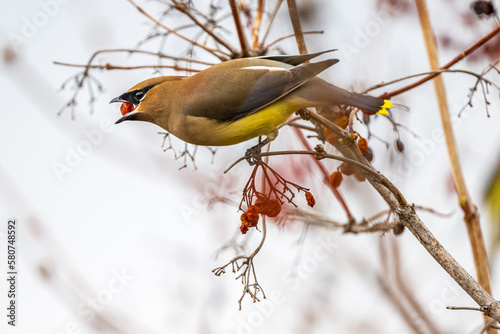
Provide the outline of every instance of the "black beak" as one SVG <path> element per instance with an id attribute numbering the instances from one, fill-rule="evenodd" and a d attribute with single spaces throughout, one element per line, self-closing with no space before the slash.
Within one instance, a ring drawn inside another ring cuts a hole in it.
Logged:
<path id="1" fill-rule="evenodd" d="M 136 110 L 134 111 L 129 113 L 119 119 L 114 124 L 118 124 L 124 121 L 142 121 L 146 122 L 155 123 L 153 118 L 147 114 L 143 112 L 139 112 Z"/>
<path id="2" fill-rule="evenodd" d="M 136 116 L 134 116 L 138 113 L 134 111 L 134 112 L 129 113 L 123 116 L 116 121 L 115 124 L 118 124 L 124 121 L 129 120 L 134 120 Z"/>
<path id="3" fill-rule="evenodd" d="M 114 98 L 108 103 L 112 104 L 110 103 L 122 102 L 126 102 L 128 101 L 124 100 L 120 97 L 115 97 L 117 98 Z"/>

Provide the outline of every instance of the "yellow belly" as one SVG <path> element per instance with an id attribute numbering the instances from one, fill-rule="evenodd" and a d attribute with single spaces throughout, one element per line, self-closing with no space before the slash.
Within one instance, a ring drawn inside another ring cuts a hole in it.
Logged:
<path id="1" fill-rule="evenodd" d="M 212 144 L 203 144 L 209 146 L 222 146 L 231 145 L 246 141 L 255 137 L 267 135 L 283 123 L 295 112 L 301 108 L 300 106 L 289 99 L 282 99 L 255 113 L 233 122 L 217 123 L 210 132 L 210 137 L 206 140 Z"/>

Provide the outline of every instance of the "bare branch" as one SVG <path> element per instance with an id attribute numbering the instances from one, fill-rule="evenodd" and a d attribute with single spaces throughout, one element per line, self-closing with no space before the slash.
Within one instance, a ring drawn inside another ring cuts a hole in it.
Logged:
<path id="1" fill-rule="evenodd" d="M 229 0 L 229 3 L 231 8 L 232 14 L 240 43 L 241 49 L 241 54 L 244 58 L 245 57 L 249 56 L 248 42 L 242 27 L 239 14 L 239 11 L 236 5 L 235 0 Z"/>
<path id="2" fill-rule="evenodd" d="M 230 55 L 220 50 L 207 47 L 207 46 L 200 44 L 180 34 L 174 30 L 167 27 L 146 12 L 132 0 L 128 0 L 137 10 L 152 21 L 158 26 L 193 45 L 198 47 L 208 52 L 219 59 L 219 60 L 224 61 L 231 57 Z"/>

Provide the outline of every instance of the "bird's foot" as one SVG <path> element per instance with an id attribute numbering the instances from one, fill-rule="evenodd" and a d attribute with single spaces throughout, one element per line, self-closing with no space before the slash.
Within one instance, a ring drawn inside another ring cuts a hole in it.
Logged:
<path id="1" fill-rule="evenodd" d="M 248 149 L 247 150 L 245 154 L 246 161 L 248 162 L 250 166 L 252 166 L 256 164 L 260 161 L 261 161 L 261 146 L 257 145 Z"/>
<path id="2" fill-rule="evenodd" d="M 311 116 L 310 115 L 311 111 L 309 109 L 305 108 L 297 111 L 296 114 L 302 118 L 302 119 L 307 121 L 310 120 Z"/>
<path id="3" fill-rule="evenodd" d="M 254 146 L 248 149 L 247 150 L 245 154 L 245 158 L 251 167 L 252 166 L 260 162 L 261 160 L 261 149 L 271 141 L 267 137 L 265 140 Z"/>

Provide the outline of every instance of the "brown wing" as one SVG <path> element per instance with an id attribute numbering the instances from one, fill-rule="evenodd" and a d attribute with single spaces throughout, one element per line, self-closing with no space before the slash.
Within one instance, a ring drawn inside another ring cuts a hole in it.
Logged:
<path id="1" fill-rule="evenodd" d="M 337 58 L 293 67 L 273 60 L 263 59 L 243 59 L 228 62 L 242 61 L 237 64 L 218 64 L 219 68 L 214 71 L 203 71 L 198 74 L 197 86 L 192 88 L 192 93 L 197 96 L 188 108 L 188 114 L 192 116 L 204 117 L 223 122 L 237 120 L 254 113 L 262 109 L 293 91 L 314 77 L 327 68 L 338 62 Z"/>

